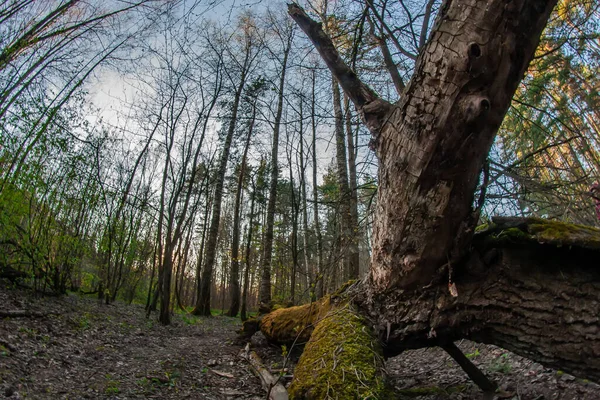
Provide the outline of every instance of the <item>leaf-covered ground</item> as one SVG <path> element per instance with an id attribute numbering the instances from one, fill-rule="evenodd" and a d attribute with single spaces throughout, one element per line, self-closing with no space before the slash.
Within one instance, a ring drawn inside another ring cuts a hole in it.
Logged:
<path id="1" fill-rule="evenodd" d="M 73 295 L 60 298 L 36 297 L 24 291 L 9 289 L 0 284 L 0 311 L 22 311 L 31 316 L 0 319 L 0 398 L 65 399 L 265 399 L 265 394 L 258 379 L 252 375 L 246 362 L 238 356 L 242 346 L 235 343 L 240 323 L 238 319 L 224 317 L 200 318 L 176 314 L 172 326 L 164 327 L 155 322 L 155 315 L 146 320 L 142 306 L 120 304 L 105 306 L 92 299 Z M 600 386 L 539 365 L 496 347 L 464 341 L 458 345 L 475 364 L 498 383 L 503 391 L 501 398 L 519 400 L 582 399 L 589 400 L 600 399 Z M 410 351 L 388 361 L 387 368 L 394 387 L 403 391 L 403 398 L 435 400 L 481 399 L 481 393 L 449 356 L 438 348 Z M 289 383 L 293 373 L 293 362 L 285 363 L 283 355 L 288 351 L 268 345 L 257 333 L 251 342 L 275 375 L 283 372 L 282 383 Z"/>
<path id="2" fill-rule="evenodd" d="M 21 291 L 7 290 L 0 286 L 0 311 L 26 310 L 44 314 L 57 314 L 44 317 L 0 318 L 0 398 L 63 399 L 260 399 L 264 398 L 259 379 L 253 376 L 244 362 L 238 358 L 240 347 L 232 344 L 240 325 L 238 319 L 224 317 L 204 318 L 176 315 L 171 326 L 165 327 L 155 322 L 155 317 L 145 318 L 143 307 L 120 304 L 105 306 L 90 298 L 84 298 L 74 295 L 61 298 L 35 298 Z"/>
<path id="3" fill-rule="evenodd" d="M 538 364 L 495 346 L 479 344 L 465 340 L 456 344 L 470 360 L 499 385 L 501 392 L 493 399 L 530 400 L 600 400 L 600 386 L 582 379 L 578 379 L 563 372 L 545 368 Z M 388 360 L 387 368 L 396 388 L 408 398 L 436 400 L 482 399 L 482 393 L 470 380 L 458 365 L 440 347 L 408 351 L 393 359 Z"/>

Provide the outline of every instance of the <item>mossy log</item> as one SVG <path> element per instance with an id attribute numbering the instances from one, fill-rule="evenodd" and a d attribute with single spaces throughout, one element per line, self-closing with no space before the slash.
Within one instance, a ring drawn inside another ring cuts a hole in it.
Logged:
<path id="1" fill-rule="evenodd" d="M 357 281 L 351 280 L 344 284 L 334 293 L 316 301 L 304 305 L 285 308 L 279 308 L 274 311 L 259 318 L 258 323 L 258 327 L 268 340 L 274 343 L 289 345 L 304 345 L 310 338 L 315 327 L 329 312 L 332 308 L 338 308 L 347 302 L 347 292 L 352 288 L 356 287 Z M 244 324 L 244 332 L 251 333 L 256 331 L 255 325 L 256 321 L 253 321 L 248 324 Z"/>
<path id="2" fill-rule="evenodd" d="M 295 370 L 293 382 L 289 390 L 291 399 L 323 399 L 327 398 L 348 399 L 379 399 L 388 398 L 382 350 L 378 339 L 365 322 L 364 318 L 357 313 L 351 305 L 346 304 L 332 309 L 317 324 Z"/>
<path id="3" fill-rule="evenodd" d="M 478 229 L 479 242 L 486 242 L 488 246 L 498 244 L 506 246 L 512 244 L 525 244 L 529 242 L 543 244 L 549 244 L 558 247 L 572 247 L 591 250 L 600 250 L 600 229 L 593 227 L 573 224 L 533 217 L 524 218 L 512 217 L 492 217 L 492 223 L 483 225 Z"/>
<path id="4" fill-rule="evenodd" d="M 496 219 L 494 224 L 475 236 L 472 249 L 463 262 L 453 267 L 452 277 L 459 296 L 449 292 L 447 272 L 427 287 L 415 292 L 389 292 L 386 297 L 370 297 L 368 281 L 355 285 L 348 291 L 309 305 L 278 310 L 264 317 L 259 327 L 269 340 L 281 343 L 303 343 L 310 337 L 297 369 L 292 387 L 295 398 L 315 398 L 336 388 L 341 374 L 345 380 L 348 371 L 362 370 L 370 380 L 373 393 L 382 392 L 381 356 L 392 357 L 407 349 L 444 345 L 463 338 L 497 345 L 552 368 L 559 369 L 585 379 L 600 382 L 600 269 L 598 265 L 600 230 L 534 218 L 524 219 Z M 360 387 L 350 383 L 353 389 L 337 398 L 360 398 Z M 360 352 L 368 358 L 352 359 L 354 345 L 365 347 Z M 341 355 L 331 349 L 346 349 L 345 367 L 338 367 Z M 358 381 L 367 382 L 361 374 Z"/>
<path id="5" fill-rule="evenodd" d="M 278 309 L 262 317 L 260 321 L 260 329 L 270 342 L 289 345 L 295 344 L 305 344 L 309 340 L 315 326 L 327 314 L 331 307 L 331 297 L 327 296 L 315 302 L 299 306 Z"/>

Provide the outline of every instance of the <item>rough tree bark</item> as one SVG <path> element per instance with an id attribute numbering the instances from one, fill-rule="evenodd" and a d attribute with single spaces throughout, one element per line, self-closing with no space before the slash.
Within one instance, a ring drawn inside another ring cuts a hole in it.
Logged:
<path id="1" fill-rule="evenodd" d="M 519 231 L 538 240 L 533 249 L 504 252 L 485 249 L 481 256 L 469 253 L 477 217 L 471 207 L 479 175 L 495 135 L 538 44 L 541 33 L 555 4 L 556 0 L 455 0 L 443 2 L 430 37 L 416 61 L 415 72 L 397 104 L 391 104 L 381 99 L 344 63 L 319 24 L 315 22 L 297 5 L 289 5 L 289 13 L 312 41 L 329 68 L 357 109 L 373 135 L 372 145 L 379 158 L 379 192 L 373 238 L 373 253 L 369 277 L 350 291 L 350 299 L 384 345 L 383 352 L 392 356 L 407 348 L 446 344 L 463 336 L 496 344 L 545 364 L 596 380 L 600 379 L 600 332 L 598 328 L 598 313 L 600 278 L 598 268 L 585 268 L 586 263 L 594 259 L 584 247 L 569 254 L 558 263 L 558 252 L 569 252 L 567 248 L 549 248 L 547 238 L 566 229 L 554 226 L 540 233 L 530 220 L 527 228 L 517 227 Z M 314 358 L 323 348 L 307 346 L 298 367 Z M 311 376 L 336 373 L 317 366 Z M 305 382 L 294 382 L 294 387 L 312 385 L 307 377 Z M 311 397 L 309 393 L 299 390 L 297 397 Z"/>

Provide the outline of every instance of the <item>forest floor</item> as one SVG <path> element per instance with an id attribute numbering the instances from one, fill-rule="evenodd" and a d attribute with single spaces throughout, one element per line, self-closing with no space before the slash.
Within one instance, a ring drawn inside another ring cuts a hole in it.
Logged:
<path id="1" fill-rule="evenodd" d="M 252 375 L 246 361 L 238 356 L 242 347 L 236 340 L 240 324 L 239 319 L 220 316 L 200 318 L 182 314 L 175 315 L 171 326 L 164 327 L 157 323 L 155 315 L 146 320 L 142 306 L 121 304 L 103 305 L 93 299 L 72 295 L 59 298 L 33 296 L 28 292 L 6 288 L 0 283 L 0 312 L 23 311 L 30 316 L 0 319 L 0 398 L 59 399 L 264 399 L 265 395 L 258 378 Z M 600 386 L 573 377 L 558 371 L 551 370 L 496 347 L 463 341 L 460 346 L 470 359 L 498 383 L 505 393 L 502 398 L 521 400 L 564 399 L 600 399 Z M 454 362 L 441 349 L 433 348 L 407 352 L 389 361 L 387 367 L 393 383 L 406 397 L 425 400 L 480 399 L 481 393 Z M 293 363 L 285 364 L 282 349 L 267 344 L 260 333 L 251 340 L 255 349 L 274 373 L 284 371 L 283 383 L 288 383 L 293 373 Z"/>

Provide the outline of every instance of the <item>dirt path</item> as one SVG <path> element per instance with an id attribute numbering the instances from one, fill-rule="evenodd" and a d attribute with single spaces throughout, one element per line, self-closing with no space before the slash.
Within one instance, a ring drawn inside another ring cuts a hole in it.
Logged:
<path id="1" fill-rule="evenodd" d="M 0 398 L 63 399 L 91 398 L 96 399 L 264 399 L 260 383 L 249 371 L 244 362 L 237 357 L 240 347 L 232 344 L 240 324 L 238 319 L 224 317 L 204 318 L 176 315 L 172 326 L 166 327 L 145 318 L 142 306 L 99 305 L 95 300 L 71 296 L 64 298 L 33 298 L 24 292 L 0 289 L 0 310 L 26 310 L 41 313 L 56 313 L 45 317 L 0 319 Z"/>

